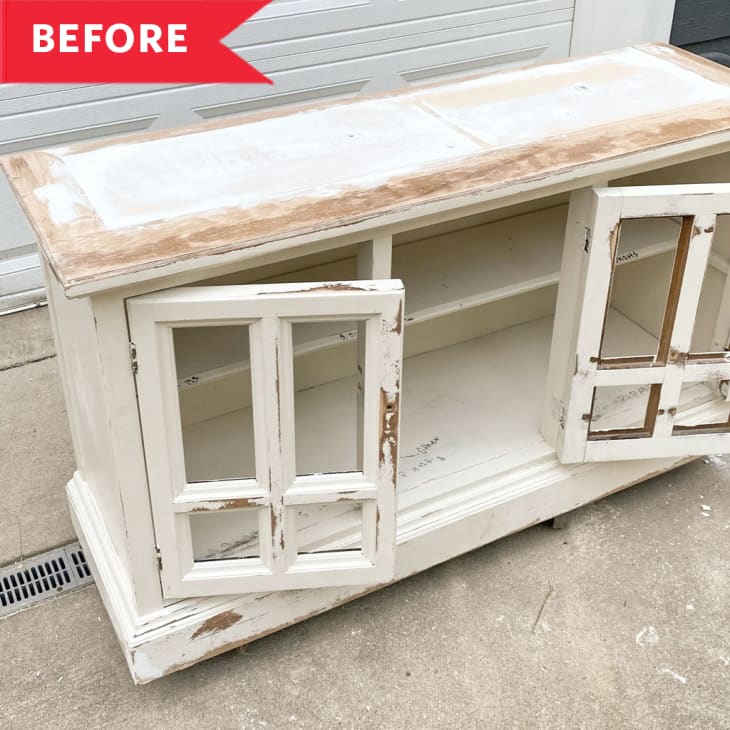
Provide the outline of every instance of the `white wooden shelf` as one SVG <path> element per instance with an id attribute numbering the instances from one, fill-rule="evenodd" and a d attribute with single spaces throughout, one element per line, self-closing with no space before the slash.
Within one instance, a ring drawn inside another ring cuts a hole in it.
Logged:
<path id="1" fill-rule="evenodd" d="M 415 323 L 495 301 L 553 284 L 558 282 L 568 205 L 560 205 L 526 214 L 397 246 L 393 253 L 393 276 L 404 280 L 407 284 L 406 323 Z M 616 262 L 619 266 L 675 249 L 679 230 L 679 220 L 667 218 L 633 220 L 621 235 L 621 254 Z M 716 255 L 711 261 L 716 268 L 727 272 L 728 262 Z M 434 269 L 434 260 L 443 265 Z"/>
<path id="2" fill-rule="evenodd" d="M 472 483 L 547 460 L 556 468 L 568 470 L 576 467 L 562 466 L 538 432 L 553 322 L 553 317 L 545 317 L 486 336 L 404 360 L 402 420 L 399 462 L 398 503 L 399 523 L 417 529 L 416 522 L 439 503 L 463 504 L 463 490 Z M 354 379 L 347 378 L 314 387 L 296 395 L 297 436 L 302 439 L 296 451 L 309 457 L 300 466 L 303 473 L 316 472 L 327 458 L 333 472 L 354 461 L 355 407 L 342 407 L 354 388 Z M 229 478 L 254 474 L 250 409 L 242 409 L 184 428 L 189 480 Z M 357 520 L 357 508 L 347 505 L 319 520 L 316 510 L 298 514 L 309 545 L 330 549 L 348 549 L 355 539 L 352 526 Z M 623 426 L 638 425 L 643 418 L 644 392 L 634 386 L 616 389 L 602 405 L 603 422 L 618 422 Z M 204 537 L 208 559 L 234 556 L 248 546 L 235 519 L 222 513 Z M 610 314 L 611 341 L 607 343 L 607 353 L 616 356 L 630 347 L 656 348 L 657 339 L 614 309 Z M 706 419 L 722 407 L 701 410 L 713 400 L 713 394 L 700 382 L 683 396 L 683 400 Z M 458 412 L 459 418 L 447 417 Z"/>

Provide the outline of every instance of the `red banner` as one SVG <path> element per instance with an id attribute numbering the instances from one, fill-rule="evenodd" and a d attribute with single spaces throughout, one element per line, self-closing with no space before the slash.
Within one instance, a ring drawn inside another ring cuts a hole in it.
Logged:
<path id="1" fill-rule="evenodd" d="M 268 79 L 220 41 L 272 0 L 0 0 L 0 82 L 45 83 L 272 83 Z"/>

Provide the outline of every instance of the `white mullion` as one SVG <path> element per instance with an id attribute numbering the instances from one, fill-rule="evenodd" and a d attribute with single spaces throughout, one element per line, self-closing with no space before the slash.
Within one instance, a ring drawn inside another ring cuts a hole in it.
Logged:
<path id="1" fill-rule="evenodd" d="M 367 480 L 361 472 L 349 472 L 345 473 L 330 473 L 297 477 L 294 486 L 289 489 L 285 496 L 285 505 L 293 505 L 332 502 L 343 500 L 356 500 L 375 499 L 377 495 L 377 484 Z"/>
<path id="2" fill-rule="evenodd" d="M 357 274 L 358 280 L 382 280 L 391 278 L 393 235 L 382 235 L 362 243 L 358 246 L 357 265 Z M 365 398 L 364 387 L 367 365 L 367 338 L 368 320 L 358 320 L 357 325 L 357 381 L 356 432 L 358 469 L 364 469 L 365 448 L 364 443 L 366 430 L 364 421 L 365 415 Z"/>
<path id="3" fill-rule="evenodd" d="M 174 502 L 182 504 L 188 501 L 216 501 L 236 499 L 263 499 L 267 498 L 267 493 L 260 485 L 256 479 L 241 479 L 212 480 L 188 483 Z"/>
<path id="4" fill-rule="evenodd" d="M 277 328 L 278 342 L 276 350 L 278 378 L 277 382 L 278 428 L 277 432 L 280 463 L 280 479 L 276 493 L 271 495 L 272 502 L 280 511 L 281 529 L 280 527 L 281 540 L 274 540 L 274 551 L 285 571 L 296 561 L 296 509 L 286 507 L 285 498 L 288 491 L 296 482 L 295 384 L 294 379 L 294 361 L 293 330 L 291 321 L 279 319 Z"/>
<path id="5" fill-rule="evenodd" d="M 683 358 L 689 351 L 706 270 L 708 265 L 716 221 L 716 215 L 697 215 L 693 221 L 685 266 L 678 295 L 676 316 L 670 340 L 672 350 L 681 356 L 667 363 L 666 374 L 659 401 L 659 413 L 656 420 L 653 437 L 659 439 L 671 437 L 681 394 L 685 363 Z"/>
<path id="6" fill-rule="evenodd" d="M 669 365 L 663 369 L 665 373 L 665 378 L 661 390 L 656 418 L 651 439 L 663 439 L 672 435 L 675 419 L 680 398 L 683 379 L 683 368 L 679 365 Z"/>
<path id="7" fill-rule="evenodd" d="M 594 387 L 654 384 L 661 383 L 664 381 L 664 367 L 633 367 L 609 369 L 597 369 L 594 378 Z"/>
<path id="8" fill-rule="evenodd" d="M 730 360 L 703 363 L 689 360 L 684 366 L 683 377 L 684 382 L 712 381 L 719 380 L 726 380 L 730 379 Z"/>
<path id="9" fill-rule="evenodd" d="M 305 492 L 289 493 L 285 495 L 284 502 L 287 507 L 296 507 L 309 504 L 321 504 L 350 501 L 353 502 L 359 502 L 371 500 L 376 500 L 378 495 L 377 488 L 375 485 L 361 489 L 348 491 Z"/>
<path id="10" fill-rule="evenodd" d="M 377 484 L 379 467 L 379 453 L 378 440 L 379 429 L 377 404 L 381 403 L 376 381 L 378 373 L 379 347 L 378 334 L 382 324 L 381 318 L 371 318 L 359 323 L 358 332 L 358 369 L 359 373 L 358 392 L 358 456 L 365 480 Z M 362 502 L 361 523 L 361 538 L 363 555 L 374 563 L 377 545 L 378 491 L 373 498 Z"/>
<path id="11" fill-rule="evenodd" d="M 356 401 L 355 425 L 356 447 L 356 467 L 364 472 L 365 448 L 365 436 L 366 432 L 365 423 L 365 381 L 367 369 L 367 347 L 366 343 L 368 326 L 368 320 L 358 320 L 357 326 Z"/>
<path id="12" fill-rule="evenodd" d="M 370 318 L 364 322 L 364 344 L 363 371 L 361 376 L 362 392 L 362 412 L 361 416 L 362 428 L 361 440 L 362 446 L 362 459 L 361 468 L 366 480 L 377 484 L 378 476 L 379 444 L 378 445 L 379 423 L 380 388 L 379 384 L 381 380 L 379 371 L 381 346 L 379 339 L 382 322 L 382 318 Z"/>
<path id="13" fill-rule="evenodd" d="M 672 349 L 680 353 L 688 353 L 689 351 L 702 288 L 709 260 L 716 220 L 716 216 L 712 215 L 695 216 L 693 224 L 693 232 L 690 239 L 688 254 L 679 292 L 676 316 L 671 337 L 671 343 Z"/>
<path id="14" fill-rule="evenodd" d="M 252 397 L 254 428 L 255 460 L 257 481 L 267 492 L 269 508 L 261 511 L 259 522 L 260 556 L 272 573 L 283 572 L 284 567 L 279 559 L 280 551 L 275 550 L 275 540 L 281 540 L 281 535 L 273 526 L 281 524 L 281 502 L 280 498 L 282 476 L 279 434 L 279 411 L 277 391 L 279 381 L 278 360 L 279 320 L 268 316 L 251 325 L 251 357 Z"/>

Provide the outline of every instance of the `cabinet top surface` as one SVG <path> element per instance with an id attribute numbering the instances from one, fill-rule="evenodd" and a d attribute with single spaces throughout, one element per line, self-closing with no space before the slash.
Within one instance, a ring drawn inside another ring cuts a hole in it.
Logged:
<path id="1" fill-rule="evenodd" d="M 651 152 L 659 160 L 681 149 L 699 149 L 730 141 L 730 71 L 660 43 L 377 96 L 257 114 L 186 127 L 3 157 L 2 165 L 37 232 L 43 252 L 68 295 L 73 296 L 225 262 L 284 243 L 291 246 L 344 232 L 370 231 L 407 220 L 547 186 L 560 177 L 571 179 L 616 168 L 615 162 Z"/>

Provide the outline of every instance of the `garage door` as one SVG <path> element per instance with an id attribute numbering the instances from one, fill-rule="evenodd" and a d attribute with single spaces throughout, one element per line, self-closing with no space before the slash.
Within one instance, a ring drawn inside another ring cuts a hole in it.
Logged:
<path id="1" fill-rule="evenodd" d="M 317 0 L 275 0 L 257 16 L 229 36 L 225 42 L 274 81 L 274 86 L 218 85 L 95 85 L 74 86 L 9 84 L 0 87 L 0 154 L 36 147 L 47 147 L 89 138 L 185 124 L 283 104 L 401 88 L 440 78 L 568 56 L 575 0 Z M 0 183 L 0 311 L 31 305 L 44 297 L 33 234 L 3 179 Z"/>

